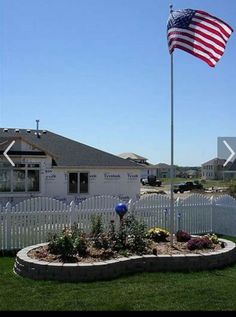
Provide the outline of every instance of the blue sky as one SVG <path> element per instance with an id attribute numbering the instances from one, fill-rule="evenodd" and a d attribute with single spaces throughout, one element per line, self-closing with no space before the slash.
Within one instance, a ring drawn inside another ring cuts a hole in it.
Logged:
<path id="1" fill-rule="evenodd" d="M 123 152 L 133 152 L 148 158 L 149 162 L 155 164 L 162 162 L 170 163 L 170 56 L 168 50 L 166 36 L 166 26 L 169 13 L 169 1 L 161 0 L 0 0 L 0 128 L 36 128 L 35 120 L 40 119 L 40 127 L 116 155 Z M 236 88 L 236 38 L 234 32 L 228 41 L 224 55 L 214 69 L 188 53 L 176 49 L 174 53 L 174 82 L 175 86 L 174 101 L 174 133 L 175 137 L 174 162 L 179 165 L 198 165 L 217 156 L 217 137 L 224 136 L 231 137 L 236 136 L 235 126 L 236 110 L 235 104 Z M 203 10 L 224 20 L 236 31 L 236 0 L 211 0 L 193 1 L 176 0 L 172 2 L 174 9 L 190 8 Z"/>

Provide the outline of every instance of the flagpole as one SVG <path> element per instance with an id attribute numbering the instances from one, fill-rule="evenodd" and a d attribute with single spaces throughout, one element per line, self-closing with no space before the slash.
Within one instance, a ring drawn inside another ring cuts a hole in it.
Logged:
<path id="1" fill-rule="evenodd" d="M 171 192 L 170 211 L 170 239 L 171 247 L 173 247 L 174 221 L 174 194 L 173 190 L 174 174 L 174 95 L 173 70 L 173 51 L 170 55 L 171 73 L 171 167 L 170 172 L 171 188 Z M 170 5 L 170 15 L 173 11 L 173 5 Z"/>

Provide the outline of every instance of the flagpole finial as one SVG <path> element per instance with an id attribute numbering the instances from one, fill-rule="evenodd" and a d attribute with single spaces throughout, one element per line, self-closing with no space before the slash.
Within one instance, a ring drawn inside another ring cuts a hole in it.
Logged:
<path id="1" fill-rule="evenodd" d="M 173 5 L 171 4 L 169 5 L 170 11 L 171 14 L 173 11 Z"/>

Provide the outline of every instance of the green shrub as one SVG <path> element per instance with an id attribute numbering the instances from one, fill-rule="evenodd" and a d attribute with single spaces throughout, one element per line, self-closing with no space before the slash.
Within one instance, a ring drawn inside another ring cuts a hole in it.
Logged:
<path id="1" fill-rule="evenodd" d="M 147 242 L 146 235 L 146 226 L 142 223 L 135 219 L 136 218 L 132 215 L 128 215 L 120 224 L 120 226 L 114 237 L 114 248 L 119 252 L 124 253 L 124 250 L 132 252 L 139 254 L 142 254 L 146 249 L 148 241 Z"/>
<path id="2" fill-rule="evenodd" d="M 75 238 L 73 246 L 74 248 L 75 254 L 78 254 L 80 256 L 85 256 L 87 253 L 87 243 L 88 245 L 87 240 L 85 234 L 81 233 Z"/>
<path id="3" fill-rule="evenodd" d="M 109 237 L 108 234 L 104 233 L 101 233 L 96 236 L 92 238 L 93 244 L 94 242 L 94 247 L 98 249 L 102 249 L 100 248 L 106 249 L 110 248 L 112 246 L 112 242 Z"/>
<path id="4" fill-rule="evenodd" d="M 48 248 L 51 253 L 54 254 L 58 254 L 64 259 L 71 257 L 72 257 L 77 254 L 78 254 L 82 256 L 86 254 L 87 245 L 85 237 L 83 233 L 74 226 L 75 227 L 68 228 L 64 228 L 61 233 L 56 233 L 51 236 L 49 240 Z"/>
<path id="5" fill-rule="evenodd" d="M 128 232 L 127 241 L 127 245 L 130 250 L 137 253 L 141 253 L 145 250 L 147 245 L 146 236 L 146 227 L 144 223 L 137 221 L 133 215 L 126 217 L 125 223 L 127 227 L 127 234 Z"/>
<path id="6" fill-rule="evenodd" d="M 92 225 L 91 232 L 91 236 L 94 237 L 98 236 L 100 234 L 104 231 L 103 229 L 102 220 L 102 216 L 100 215 L 92 215 L 91 218 L 91 227 Z"/>

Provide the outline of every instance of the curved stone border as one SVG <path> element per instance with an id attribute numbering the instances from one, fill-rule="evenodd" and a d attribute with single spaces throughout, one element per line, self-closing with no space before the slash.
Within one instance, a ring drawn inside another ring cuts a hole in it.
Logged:
<path id="1" fill-rule="evenodd" d="M 110 279 L 123 275 L 137 272 L 180 271 L 193 271 L 206 270 L 224 267 L 235 262 L 236 262 L 236 244 L 228 240 L 220 239 L 226 243 L 226 247 L 214 252 L 196 254 L 190 253 L 192 254 L 156 255 L 133 256 L 126 258 L 113 259 L 101 262 L 96 262 L 91 264 L 85 263 L 52 263 L 33 259 L 28 256 L 28 252 L 40 246 L 46 245 L 46 243 L 36 245 L 27 247 L 19 251 L 16 256 L 16 260 L 14 266 L 14 271 L 16 274 L 38 280 L 50 280 L 73 281 L 90 281 Z"/>

